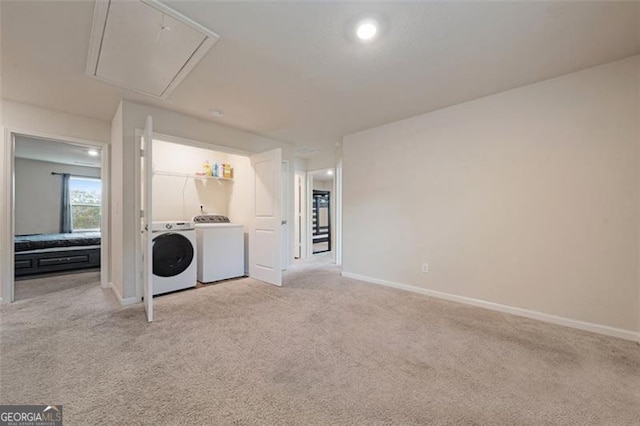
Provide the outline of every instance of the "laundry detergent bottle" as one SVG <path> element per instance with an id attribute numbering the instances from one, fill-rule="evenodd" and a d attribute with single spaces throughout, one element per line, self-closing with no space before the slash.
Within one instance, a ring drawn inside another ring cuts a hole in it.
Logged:
<path id="1" fill-rule="evenodd" d="M 211 165 L 208 160 L 203 163 L 203 170 L 206 176 L 211 176 L 212 172 Z"/>

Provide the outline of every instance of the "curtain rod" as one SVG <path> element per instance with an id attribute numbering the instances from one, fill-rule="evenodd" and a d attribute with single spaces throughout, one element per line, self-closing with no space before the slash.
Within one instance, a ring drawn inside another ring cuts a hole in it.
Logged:
<path id="1" fill-rule="evenodd" d="M 75 174 L 69 173 L 51 172 L 52 175 L 63 175 L 67 174 L 70 176 L 74 177 L 91 178 L 100 180 L 101 179 L 100 176 L 92 176 Z"/>

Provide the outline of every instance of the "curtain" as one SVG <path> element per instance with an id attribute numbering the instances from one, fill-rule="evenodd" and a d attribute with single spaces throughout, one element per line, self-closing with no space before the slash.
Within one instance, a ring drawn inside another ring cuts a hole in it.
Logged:
<path id="1" fill-rule="evenodd" d="M 71 203 L 69 186 L 70 178 L 70 174 L 64 173 L 62 176 L 62 189 L 61 212 L 61 220 L 60 233 L 72 233 Z"/>

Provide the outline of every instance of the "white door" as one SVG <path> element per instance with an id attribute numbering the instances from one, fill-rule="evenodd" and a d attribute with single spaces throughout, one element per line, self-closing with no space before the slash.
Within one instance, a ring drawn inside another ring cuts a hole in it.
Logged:
<path id="1" fill-rule="evenodd" d="M 148 322 L 153 322 L 153 277 L 152 224 L 152 179 L 153 175 L 152 164 L 152 117 L 148 115 L 140 146 L 140 170 L 141 218 L 142 260 L 143 299 Z"/>
<path id="2" fill-rule="evenodd" d="M 294 216 L 294 232 L 295 236 L 294 253 L 294 257 L 298 259 L 302 257 L 302 229 L 301 225 L 302 217 L 302 179 L 299 173 L 295 173 L 294 196 L 294 207 L 295 211 Z"/>
<path id="3" fill-rule="evenodd" d="M 286 270 L 289 265 L 289 236 L 288 211 L 289 203 L 288 199 L 289 189 L 289 176 L 288 163 L 284 161 L 282 162 L 281 183 L 281 189 L 282 193 L 281 198 L 281 232 L 280 236 L 281 244 L 281 270 Z"/>
<path id="4" fill-rule="evenodd" d="M 281 197 L 282 193 L 281 184 L 281 150 L 280 148 L 251 156 L 253 186 L 254 192 L 253 196 L 252 223 L 249 239 L 249 273 L 250 277 L 278 286 L 282 286 L 281 255 Z"/>

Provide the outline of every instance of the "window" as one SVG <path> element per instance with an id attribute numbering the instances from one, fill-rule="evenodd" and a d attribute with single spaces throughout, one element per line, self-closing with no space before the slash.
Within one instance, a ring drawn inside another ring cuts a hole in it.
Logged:
<path id="1" fill-rule="evenodd" d="M 71 176 L 69 180 L 69 190 L 71 209 L 72 232 L 92 231 L 100 230 L 101 220 L 101 183 L 100 179 L 75 177 Z"/>

